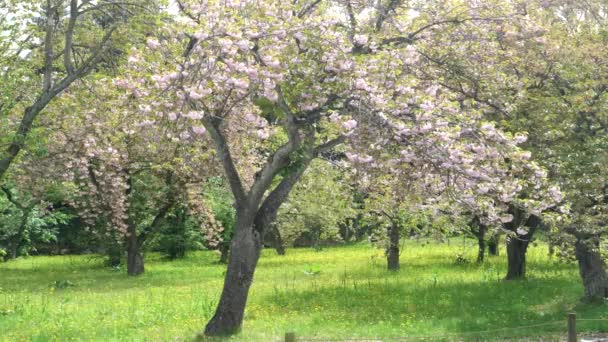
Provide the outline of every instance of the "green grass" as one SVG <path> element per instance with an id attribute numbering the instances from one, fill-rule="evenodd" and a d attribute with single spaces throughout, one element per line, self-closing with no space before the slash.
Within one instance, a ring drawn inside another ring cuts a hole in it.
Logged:
<path id="1" fill-rule="evenodd" d="M 279 341 L 286 331 L 294 331 L 299 336 L 318 338 L 347 338 L 434 335 L 424 340 L 491 340 L 516 339 L 527 336 L 534 341 L 543 335 L 548 341 L 561 337 L 566 329 L 565 314 L 573 310 L 582 318 L 608 318 L 608 305 L 580 305 L 582 289 L 575 265 L 548 258 L 546 246 L 533 247 L 528 254 L 528 280 L 507 282 L 501 280 L 505 273 L 505 256 L 492 257 L 484 264 L 455 265 L 456 254 L 464 251 L 467 258 L 474 261 L 475 251 L 472 240 L 465 249 L 462 239 L 453 239 L 450 244 L 431 244 L 424 246 L 408 243 L 401 256 L 402 268 L 398 273 L 387 273 L 382 251 L 363 245 L 328 248 L 318 252 L 310 249 L 291 249 L 282 257 L 269 250 L 264 251 L 251 291 L 242 334 L 232 339 L 247 341 Z M 197 252 L 180 261 L 168 262 L 153 254 L 147 255 L 147 272 L 139 278 L 128 278 L 123 270 L 118 271 L 102 267 L 102 258 L 86 256 L 30 257 L 0 265 L 0 341 L 70 341 L 139 341 L 192 340 L 212 314 L 222 286 L 224 266 L 216 264 L 217 256 L 214 252 Z M 608 331 L 608 321 L 580 321 L 577 327 L 587 331 Z M 474 332 L 554 322 L 560 323 L 538 327 L 478 333 Z"/>

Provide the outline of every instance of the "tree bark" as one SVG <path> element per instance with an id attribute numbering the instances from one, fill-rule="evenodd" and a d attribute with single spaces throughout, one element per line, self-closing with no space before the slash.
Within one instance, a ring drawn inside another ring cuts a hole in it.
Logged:
<path id="1" fill-rule="evenodd" d="M 123 251 L 122 247 L 118 245 L 115 243 L 111 243 L 111 244 L 107 249 L 106 251 L 108 259 L 106 260 L 107 266 L 113 267 L 117 267 L 120 266 L 121 262 L 121 258 Z"/>
<path id="2" fill-rule="evenodd" d="M 488 241 L 487 243 L 489 255 L 496 256 L 500 255 L 499 254 L 499 245 L 500 237 L 497 235 L 493 235 Z"/>
<path id="3" fill-rule="evenodd" d="M 144 260 L 143 256 L 141 252 L 141 245 L 137 235 L 134 227 L 129 229 L 129 235 L 127 239 L 127 272 L 129 276 L 137 276 L 143 274 L 145 270 L 144 264 Z"/>
<path id="4" fill-rule="evenodd" d="M 526 220 L 525 213 L 515 207 L 510 212 L 514 217 L 512 221 L 504 225 L 506 228 L 514 232 L 514 236 L 509 237 L 507 243 L 508 271 L 505 280 L 516 280 L 525 278 L 526 268 L 526 254 L 528 246 L 536 230 L 540 228 L 543 224 L 541 218 L 535 215 L 529 215 Z M 520 234 L 517 229 L 524 225 L 527 229 L 527 234 Z"/>
<path id="5" fill-rule="evenodd" d="M 387 267 L 389 271 L 397 271 L 400 269 L 399 250 L 400 233 L 399 226 L 395 224 L 391 224 L 388 229 L 389 241 L 389 245 L 387 249 Z"/>
<path id="6" fill-rule="evenodd" d="M 285 255 L 285 250 L 284 243 L 281 236 L 280 232 L 278 228 L 275 224 L 270 224 L 270 226 L 263 229 L 264 233 L 264 246 L 271 247 L 275 249 L 278 255 Z"/>
<path id="7" fill-rule="evenodd" d="M 285 255 L 285 249 L 281 234 L 277 226 L 273 224 L 271 224 L 273 237 L 273 244 L 276 251 L 278 255 Z"/>
<path id="8" fill-rule="evenodd" d="M 229 243 L 221 243 L 219 247 L 220 254 L 220 258 L 219 262 L 223 264 L 227 264 L 229 259 L 230 245 Z"/>
<path id="9" fill-rule="evenodd" d="M 506 280 L 514 280 L 521 279 L 525 278 L 526 264 L 526 254 L 529 241 L 526 237 L 517 236 L 515 237 L 510 237 L 507 243 L 508 269 Z"/>
<path id="10" fill-rule="evenodd" d="M 238 331 L 242 324 L 246 302 L 263 243 L 264 230 L 272 224 L 281 205 L 287 198 L 291 190 L 311 161 L 320 153 L 329 150 L 345 141 L 344 135 L 317 146 L 314 145 L 314 128 L 303 132 L 298 124 L 293 113 L 284 99 L 280 87 L 276 87 L 279 97 L 277 104 L 285 113 L 283 122 L 289 140 L 275 151 L 256 175 L 256 179 L 246 192 L 230 151 L 229 144 L 220 128 L 222 121 L 219 117 L 206 116 L 203 122 L 216 146 L 217 156 L 221 162 L 235 200 L 236 214 L 236 222 L 223 289 L 216 312 L 205 328 L 204 334 L 210 336 L 229 335 Z M 267 196 L 266 195 L 273 185 L 273 180 L 282 171 L 290 171 Z M 302 147 L 302 132 L 308 145 L 297 155 L 293 154 Z"/>
<path id="11" fill-rule="evenodd" d="M 18 254 L 19 245 L 15 242 L 11 242 L 7 247 L 6 255 L 4 257 L 4 261 L 7 261 L 12 260 L 17 258 Z"/>
<path id="12" fill-rule="evenodd" d="M 238 332 L 242 324 L 246 304 L 248 297 L 248 292 L 253 280 L 254 272 L 258 262 L 262 245 L 261 235 L 253 228 L 253 215 L 248 213 L 243 209 L 237 210 L 237 220 L 235 228 L 235 233 L 231 243 L 231 251 L 223 288 L 218 306 L 214 315 L 205 328 L 205 335 L 214 336 L 230 335 Z"/>
<path id="13" fill-rule="evenodd" d="M 606 271 L 606 265 L 599 251 L 599 237 L 590 237 L 586 238 L 578 234 L 575 245 L 575 255 L 578 262 L 580 275 L 584 286 L 585 298 L 590 301 L 595 301 L 600 300 L 608 296 L 608 277 Z"/>
<path id="14" fill-rule="evenodd" d="M 482 234 L 481 230 L 480 232 L 477 238 L 478 238 L 478 251 L 477 262 L 479 263 L 483 263 L 484 261 L 486 247 L 485 236 L 485 232 L 484 230 Z"/>
<path id="15" fill-rule="evenodd" d="M 485 224 L 481 223 L 480 219 L 477 216 L 474 221 L 475 221 L 475 225 L 477 226 L 477 230 L 475 231 L 474 229 L 474 234 L 477 238 L 478 242 L 478 251 L 477 262 L 479 263 L 483 263 L 485 255 L 486 245 L 485 237 L 487 232 L 488 228 Z"/>

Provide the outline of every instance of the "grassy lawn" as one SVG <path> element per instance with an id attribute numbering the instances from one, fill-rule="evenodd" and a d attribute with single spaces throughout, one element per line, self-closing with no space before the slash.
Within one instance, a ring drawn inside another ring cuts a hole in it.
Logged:
<path id="1" fill-rule="evenodd" d="M 327 248 L 321 251 L 291 248 L 283 258 L 271 250 L 264 251 L 251 292 L 242 334 L 232 339 L 248 341 L 279 341 L 286 331 L 295 331 L 298 335 L 317 338 L 382 337 L 433 335 L 424 340 L 497 340 L 527 336 L 536 341 L 540 335 L 553 340 L 566 331 L 565 314 L 573 310 L 582 318 L 608 318 L 608 305 L 584 305 L 579 303 L 582 289 L 575 265 L 548 258 L 546 246 L 533 247 L 528 254 L 528 280 L 504 283 L 505 265 L 504 249 L 499 257 L 491 257 L 483 266 L 472 263 L 455 266 L 456 255 L 464 251 L 467 258 L 474 261 L 475 251 L 472 240 L 465 249 L 462 239 L 453 239 L 450 244 L 406 245 L 401 257 L 402 269 L 399 273 L 387 273 L 382 251 L 365 245 Z M 153 254 L 147 255 L 147 272 L 139 278 L 128 278 L 123 270 L 114 270 L 103 267 L 101 258 L 92 256 L 33 257 L 0 264 L 0 341 L 63 341 L 72 340 L 125 341 L 192 340 L 212 314 L 222 285 L 224 266 L 216 264 L 217 256 L 214 252 L 197 252 L 180 261 L 168 262 Z M 608 321 L 578 322 L 579 331 L 608 331 Z M 555 322 L 559 323 L 514 330 L 498 329 Z M 67 280 L 72 286 L 63 288 Z"/>

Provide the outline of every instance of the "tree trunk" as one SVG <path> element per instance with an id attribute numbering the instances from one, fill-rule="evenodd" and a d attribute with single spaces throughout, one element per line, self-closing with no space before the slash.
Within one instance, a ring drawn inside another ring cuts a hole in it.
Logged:
<path id="1" fill-rule="evenodd" d="M 144 265 L 144 261 L 143 256 L 141 252 L 141 245 L 137 235 L 134 229 L 129 229 L 130 234 L 127 241 L 127 272 L 129 276 L 137 276 L 143 274 L 145 270 Z"/>
<path id="2" fill-rule="evenodd" d="M 526 266 L 526 254 L 528 246 L 536 230 L 543 227 L 543 223 L 541 218 L 535 215 L 529 215 L 526 220 L 524 212 L 517 208 L 513 208 L 510 212 L 514 217 L 512 222 L 505 224 L 506 228 L 514 232 L 514 236 L 509 237 L 507 243 L 508 271 L 505 280 L 515 280 L 525 278 Z M 526 227 L 528 233 L 524 234 L 518 233 L 519 225 Z"/>
<path id="3" fill-rule="evenodd" d="M 496 256 L 500 255 L 499 254 L 499 245 L 500 237 L 497 235 L 493 235 L 488 241 L 487 243 L 489 255 Z"/>
<path id="4" fill-rule="evenodd" d="M 485 240 L 483 236 L 479 236 L 478 239 L 478 251 L 477 262 L 479 263 L 483 263 L 485 254 L 486 244 Z"/>
<path id="5" fill-rule="evenodd" d="M 479 223 L 478 228 L 477 234 L 476 234 L 478 241 L 478 251 L 477 262 L 479 263 L 483 263 L 485 255 L 486 245 L 485 238 L 487 230 L 487 226 L 483 224 Z"/>
<path id="6" fill-rule="evenodd" d="M 240 328 L 242 324 L 249 289 L 252 283 L 255 269 L 256 268 L 262 246 L 262 239 L 260 235 L 253 227 L 253 215 L 238 210 L 234 236 L 231 245 L 231 251 L 223 288 L 218 306 L 214 315 L 207 325 L 204 333 L 209 336 L 215 336 L 230 335 L 236 333 Z"/>
<path id="7" fill-rule="evenodd" d="M 228 243 L 222 242 L 219 247 L 220 254 L 220 258 L 219 262 L 223 264 L 227 264 L 228 263 L 230 248 L 230 244 Z"/>
<path id="8" fill-rule="evenodd" d="M 599 251 L 599 239 L 595 237 L 585 239 L 578 235 L 575 245 L 575 254 L 578 262 L 580 275 L 584 286 L 585 294 L 585 298 L 590 301 L 596 301 L 608 296 L 608 277 L 606 273 L 606 265 Z"/>
<path id="9" fill-rule="evenodd" d="M 399 247 L 400 235 L 399 226 L 395 224 L 391 224 L 388 230 L 389 240 L 389 245 L 387 249 L 387 263 L 389 271 L 395 271 L 399 270 L 400 266 L 399 257 Z"/>
<path id="10" fill-rule="evenodd" d="M 123 251 L 123 250 L 120 246 L 115 243 L 112 243 L 107 249 L 106 251 L 108 259 L 106 260 L 107 266 L 113 267 L 117 267 L 120 266 L 121 262 L 121 258 Z"/>
<path id="11" fill-rule="evenodd" d="M 280 232 L 278 228 L 275 224 L 269 224 L 271 225 L 264 230 L 264 243 L 266 246 L 270 246 L 275 249 L 278 255 L 285 255 L 285 250 L 283 241 Z"/>
<path id="12" fill-rule="evenodd" d="M 4 261 L 8 261 L 17 258 L 18 254 L 19 245 L 17 242 L 13 241 L 9 243 L 7 247 L 6 254 L 4 257 Z"/>
<path id="13" fill-rule="evenodd" d="M 285 255 L 285 250 L 284 243 L 281 236 L 280 232 L 276 226 L 277 225 L 272 225 L 273 227 L 274 234 L 275 238 L 274 240 L 275 246 L 274 244 L 275 250 L 276 250 L 278 255 Z"/>
<path id="14" fill-rule="evenodd" d="M 508 269 L 506 280 L 514 280 L 521 279 L 525 278 L 526 262 L 526 254 L 529 241 L 526 237 L 522 238 L 520 235 L 516 237 L 510 237 L 507 243 Z"/>

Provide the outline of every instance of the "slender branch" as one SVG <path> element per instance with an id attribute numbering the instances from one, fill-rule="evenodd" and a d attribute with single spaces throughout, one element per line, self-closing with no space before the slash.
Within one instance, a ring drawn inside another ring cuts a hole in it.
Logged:
<path id="1" fill-rule="evenodd" d="M 240 176 L 237 170 L 227 142 L 223 134 L 220 132 L 218 119 L 206 117 L 201 121 L 209 133 L 216 146 L 217 151 L 225 172 L 230 184 L 232 192 L 235 198 L 237 205 L 242 205 L 247 199 Z"/>
<path id="2" fill-rule="evenodd" d="M 170 188 L 168 191 L 166 200 L 164 205 L 161 206 L 150 225 L 144 229 L 142 233 L 138 236 L 138 243 L 141 245 L 147 238 L 151 234 L 159 230 L 160 226 L 167 215 L 176 203 L 175 198 L 176 193 L 174 188 L 173 173 L 169 172 L 166 177 L 165 182 Z"/>
<path id="3" fill-rule="evenodd" d="M 44 64 L 43 87 L 43 92 L 47 93 L 46 92 L 50 91 L 52 84 L 52 75 L 53 51 L 53 46 L 54 26 L 56 9 L 51 6 L 51 0 L 47 0 L 46 13 L 46 32 L 44 42 Z"/>
<path id="4" fill-rule="evenodd" d="M 265 192 L 270 186 L 274 177 L 281 169 L 289 164 L 289 156 L 300 147 L 301 141 L 298 126 L 295 121 L 293 114 L 285 100 L 280 87 L 277 87 L 278 99 L 278 105 L 284 112 L 286 116 L 283 123 L 287 131 L 288 138 L 288 142 L 283 145 L 274 152 L 262 170 L 258 173 L 258 177 L 252 186 L 249 193 L 251 204 L 259 203 Z"/>
<path id="5" fill-rule="evenodd" d="M 302 18 L 304 17 L 313 11 L 322 0 L 314 0 L 314 1 L 304 6 L 297 15 L 298 18 Z"/>
<path id="6" fill-rule="evenodd" d="M 292 172 L 283 178 L 279 184 L 271 191 L 262 204 L 256 215 L 254 222 L 254 228 L 259 232 L 263 234 L 266 227 L 267 227 L 275 220 L 278 210 L 288 197 L 294 186 L 299 180 L 310 164 L 314 157 L 313 153 L 308 153 L 303 159 L 297 169 Z"/>
<path id="7" fill-rule="evenodd" d="M 334 139 L 328 141 L 320 145 L 315 148 L 313 154 L 315 157 L 332 149 L 339 145 L 340 145 L 346 141 L 347 137 L 347 136 L 344 135 L 340 135 L 340 136 Z"/>
<path id="8" fill-rule="evenodd" d="M 402 0 L 390 0 L 387 6 L 386 7 L 381 4 L 380 5 L 378 16 L 376 20 L 375 27 L 375 31 L 380 31 L 387 18 L 388 20 L 389 13 L 395 11 L 395 10 L 402 2 Z"/>
<path id="9" fill-rule="evenodd" d="M 22 211 L 26 210 L 28 208 L 27 207 L 23 205 L 14 198 L 14 196 L 10 190 L 6 186 L 2 186 L 0 189 L 5 193 L 7 200 L 18 208 Z"/>
<path id="10" fill-rule="evenodd" d="M 78 0 L 70 0 L 70 16 L 65 34 L 65 46 L 63 55 L 64 57 L 64 66 L 68 75 L 73 74 L 74 72 L 74 66 L 72 60 L 72 52 L 73 36 L 76 22 L 78 15 Z"/>
<path id="11" fill-rule="evenodd" d="M 452 24 L 456 25 L 461 24 L 472 21 L 496 21 L 500 22 L 504 21 L 504 18 L 495 18 L 473 17 L 460 19 L 456 18 L 448 19 L 429 23 L 414 31 L 404 36 L 393 37 L 382 40 L 379 45 L 381 48 L 390 45 L 394 45 L 411 44 L 419 39 L 419 35 L 425 31 L 434 27 L 446 24 Z"/>

